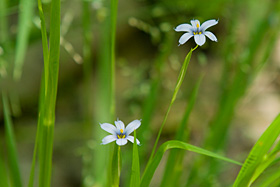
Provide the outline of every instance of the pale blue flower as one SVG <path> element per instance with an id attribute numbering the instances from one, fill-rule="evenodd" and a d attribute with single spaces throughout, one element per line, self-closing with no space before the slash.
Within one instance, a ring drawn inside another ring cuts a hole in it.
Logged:
<path id="1" fill-rule="evenodd" d="M 191 25 L 189 24 L 182 24 L 178 25 L 175 29 L 175 31 L 180 32 L 187 32 L 181 36 L 179 40 L 179 45 L 181 45 L 187 42 L 190 38 L 194 36 L 194 39 L 197 45 L 201 46 L 205 43 L 206 39 L 205 35 L 206 36 L 211 40 L 217 42 L 217 38 L 216 37 L 212 32 L 206 31 L 205 30 L 212 26 L 216 25 L 218 22 L 218 20 L 213 19 L 211 20 L 205 21 L 201 26 L 199 20 L 191 20 Z"/>
<path id="2" fill-rule="evenodd" d="M 122 121 L 119 120 L 115 121 L 115 126 L 111 124 L 107 123 L 100 124 L 101 128 L 106 131 L 112 134 L 103 138 L 101 144 L 106 144 L 110 143 L 114 141 L 120 146 L 124 145 L 127 143 L 127 139 L 128 140 L 133 143 L 134 141 L 134 137 L 129 135 L 141 125 L 141 121 L 139 120 L 135 120 L 131 122 L 125 127 L 124 123 Z M 136 139 L 138 145 L 140 145 L 140 143 L 138 139 Z"/>

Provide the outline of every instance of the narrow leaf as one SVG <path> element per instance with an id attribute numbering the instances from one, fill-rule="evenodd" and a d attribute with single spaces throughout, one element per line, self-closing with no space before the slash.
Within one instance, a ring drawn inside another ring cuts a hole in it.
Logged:
<path id="1" fill-rule="evenodd" d="M 182 164 L 185 152 L 182 150 L 176 149 L 172 149 L 169 154 L 165 169 L 164 177 L 162 178 L 161 187 L 168 187 L 172 185 L 176 185 L 176 184 L 179 180 L 183 169 L 183 165 Z M 189 130 L 187 127 L 188 120 L 196 100 L 198 93 L 198 92 L 203 76 L 200 76 L 200 77 L 196 84 L 194 89 L 191 94 L 188 105 L 187 105 L 185 113 L 181 122 L 180 126 L 177 131 L 175 140 L 186 141 L 187 141 L 189 134 Z"/>
<path id="2" fill-rule="evenodd" d="M 190 61 L 192 53 L 198 46 L 198 45 L 193 49 L 191 49 L 185 58 L 184 62 L 181 68 L 177 81 L 173 94 L 172 98 L 166 113 L 164 117 L 164 119 L 159 130 L 156 140 L 154 145 L 147 165 L 149 165 L 149 164 L 153 158 L 161 133 L 166 122 L 168 115 L 175 100 L 178 92 L 181 86 L 187 71 L 188 65 Z"/>
<path id="3" fill-rule="evenodd" d="M 166 142 L 160 146 L 154 157 L 150 163 L 147 166 L 142 177 L 140 186 L 142 187 L 146 187 L 149 186 L 150 183 L 155 171 L 159 164 L 162 158 L 164 153 L 168 150 L 174 148 L 182 149 L 190 151 L 197 153 L 215 158 L 226 161 L 233 164 L 242 165 L 242 163 L 235 161 L 225 157 L 219 155 L 215 153 L 211 152 L 199 147 L 194 146 L 184 142 L 175 140 L 171 140 L 171 141 Z"/>
<path id="4" fill-rule="evenodd" d="M 136 131 L 134 131 L 134 141 L 133 146 L 132 163 L 131 176 L 130 183 L 130 187 L 139 187 L 140 185 L 140 171 L 139 160 L 138 147 L 136 139 Z"/>
<path id="5" fill-rule="evenodd" d="M 264 157 L 271 147 L 280 133 L 280 127 L 279 129 L 280 123 L 280 114 L 279 114 L 269 127 L 266 130 L 259 139 L 254 146 L 249 154 L 235 181 L 234 186 L 234 187 L 245 186 L 250 186 L 253 181 L 252 180 L 253 175 L 255 171 L 259 164 L 263 161 Z"/>

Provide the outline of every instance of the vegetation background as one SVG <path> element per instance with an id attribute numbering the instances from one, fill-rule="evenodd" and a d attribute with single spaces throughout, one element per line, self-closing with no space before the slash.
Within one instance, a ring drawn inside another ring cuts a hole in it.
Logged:
<path id="1" fill-rule="evenodd" d="M 142 119 L 142 124 L 136 134 L 142 144 L 139 148 L 141 167 L 145 165 L 170 101 L 180 68 L 185 57 L 191 48 L 197 46 L 192 38 L 185 44 L 178 47 L 178 40 L 182 33 L 176 33 L 173 28 L 182 23 L 188 23 L 193 19 L 198 19 L 202 22 L 211 19 L 219 19 L 219 24 L 208 29 L 218 37 L 218 42 L 211 42 L 208 38 L 206 43 L 193 52 L 186 76 L 163 130 L 160 143 L 174 138 L 189 103 L 192 92 L 198 80 L 203 76 L 193 108 L 189 117 L 187 129 L 189 135 L 187 142 L 221 154 L 239 161 L 244 161 L 254 144 L 280 111 L 280 97 L 279 93 L 280 81 L 280 42 L 279 37 L 280 13 L 279 2 L 274 0 L 263 1 L 259 0 L 215 0 L 211 1 L 167 0 L 130 0 L 118 2 L 115 63 L 115 104 L 116 116 L 126 124 L 135 119 Z M 102 137 L 107 134 L 100 129 L 99 123 L 113 122 L 109 116 L 108 97 L 108 64 L 110 41 L 110 30 L 107 23 L 110 13 L 109 0 L 91 0 L 86 1 L 70 0 L 61 2 L 60 58 L 53 151 L 52 186 L 69 187 L 96 185 L 98 172 L 104 173 L 105 167 L 97 163 L 108 158 L 108 153 L 103 151 L 107 145 L 100 145 Z M 37 127 L 41 78 L 44 66 L 39 14 L 36 2 L 29 0 L 1 0 L 0 11 L 0 70 L 2 95 L 4 90 L 8 92 L 21 176 L 24 185 L 28 183 Z M 197 154 L 188 152 L 185 157 L 183 175 L 188 177 L 182 177 L 179 183 L 191 186 L 226 186 L 233 183 L 241 167 L 222 163 L 213 167 L 211 159 L 202 158 Z M 121 184 L 126 186 L 130 175 L 132 143 L 122 148 L 123 166 L 121 177 Z M 0 136 L 1 156 L 4 160 L 8 160 L 5 136 L 3 107 L 1 103 L 0 110 Z M 164 169 L 168 154 L 165 155 L 153 178 L 151 186 L 159 186 L 164 174 Z M 51 0 L 42 0 L 48 32 L 50 27 Z M 208 181 L 202 185 L 198 181 Z"/>

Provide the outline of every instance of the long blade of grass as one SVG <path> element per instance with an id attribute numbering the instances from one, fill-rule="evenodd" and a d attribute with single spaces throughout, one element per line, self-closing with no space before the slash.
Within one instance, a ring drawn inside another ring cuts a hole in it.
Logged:
<path id="1" fill-rule="evenodd" d="M 59 61 L 60 49 L 60 0 L 52 0 L 51 7 L 50 30 L 49 52 L 47 46 L 46 47 L 47 42 L 44 18 L 41 1 L 38 0 L 38 5 L 41 21 L 42 38 L 43 44 L 44 61 L 45 89 L 44 87 L 45 93 L 44 104 L 42 116 L 42 120 L 41 122 L 39 117 L 39 123 L 42 122 L 42 131 L 40 134 L 39 155 L 40 166 L 39 177 L 39 186 L 46 187 L 50 186 L 51 180 L 52 157 L 53 141 L 53 135 L 55 119 L 55 110 L 57 90 L 58 78 Z"/>
<path id="2" fill-rule="evenodd" d="M 40 95 L 39 102 L 39 106 L 38 123 L 38 127 L 36 133 L 35 143 L 33 152 L 33 156 L 31 168 L 29 179 L 28 187 L 33 187 L 34 185 L 34 179 L 36 162 L 38 149 L 42 132 L 43 118 L 44 108 L 45 104 L 44 106 L 45 100 L 44 102 L 45 96 L 45 87 L 44 83 L 45 83 L 44 77 L 45 77 L 43 73 L 41 80 Z"/>
<path id="3" fill-rule="evenodd" d="M 16 143 L 14 135 L 13 127 L 12 122 L 10 115 L 10 110 L 9 108 L 7 96 L 5 92 L 3 90 L 2 94 L 2 98 L 4 113 L 4 118 L 5 124 L 4 122 L 5 128 L 6 140 L 8 151 L 8 163 L 10 170 L 10 174 L 11 178 L 12 186 L 16 186 L 20 187 L 22 186 L 22 182 L 21 180 L 19 164 L 17 152 L 16 147 Z"/>
<path id="4" fill-rule="evenodd" d="M 38 6 L 39 14 L 41 22 L 41 26 L 42 44 L 43 51 L 44 65 L 44 76 L 45 84 L 44 82 L 45 87 L 45 91 L 44 96 L 46 93 L 48 84 L 49 76 L 49 53 L 48 44 L 47 33 L 45 19 L 43 11 L 42 4 L 41 0 L 38 0 Z"/>
<path id="5" fill-rule="evenodd" d="M 110 68 L 109 72 L 110 78 L 109 97 L 110 101 L 109 104 L 110 110 L 110 115 L 111 119 L 115 119 L 115 53 L 116 33 L 117 16 L 118 8 L 118 0 L 111 0 L 110 3 Z M 119 154 L 115 154 L 116 152 L 116 145 L 115 148 L 114 153 L 112 156 L 112 166 L 109 166 L 108 169 L 109 177 L 111 174 L 112 180 L 111 186 L 115 186 L 115 187 L 119 186 L 120 175 L 121 167 L 121 157 L 120 146 L 118 146 L 118 150 L 117 153 Z"/>
<path id="6" fill-rule="evenodd" d="M 109 178 L 108 182 L 109 182 L 108 186 L 117 187 L 119 186 L 120 179 L 121 165 L 121 152 L 120 145 L 119 147 L 116 143 L 114 146 L 113 154 L 110 166 L 111 171 L 109 173 L 110 180 Z"/>
<path id="7" fill-rule="evenodd" d="M 278 167 L 277 169 L 275 169 L 271 172 L 269 174 L 264 180 L 257 185 L 255 186 L 262 187 L 279 187 L 280 183 L 280 171 Z"/>
<path id="8" fill-rule="evenodd" d="M 22 68 L 26 51 L 28 46 L 28 42 L 30 30 L 32 23 L 33 9 L 35 1 L 33 0 L 21 0 L 19 4 L 20 9 L 19 16 L 18 28 L 16 45 L 15 54 L 15 63 L 13 75 L 15 80 L 19 80 L 21 76 L 22 72 Z"/>
<path id="9" fill-rule="evenodd" d="M 190 61 L 192 53 L 198 46 L 198 44 L 195 48 L 190 50 L 190 51 L 185 58 L 184 62 L 181 68 L 177 81 L 173 94 L 172 98 L 167 111 L 165 115 L 164 119 L 160 128 L 154 145 L 147 165 L 149 165 L 149 163 L 153 158 L 161 133 L 166 122 L 168 115 L 175 100 L 178 92 L 180 88 L 187 71 L 188 65 Z"/>
<path id="10" fill-rule="evenodd" d="M 248 156 L 236 179 L 233 186 L 249 186 L 253 183 L 252 178 L 255 171 L 259 164 L 263 161 L 264 157 L 271 147 L 280 133 L 280 114 L 279 114 L 269 127 L 266 130 L 259 139 L 254 146 Z"/>
<path id="11" fill-rule="evenodd" d="M 265 155 L 263 160 L 256 169 L 252 177 L 251 182 L 252 183 L 262 174 L 264 170 L 265 170 L 271 165 L 277 161 L 277 160 L 274 159 L 276 158 L 278 151 L 279 153 L 280 147 L 280 142 L 279 140 L 277 144 L 270 153 Z"/>
<path id="12" fill-rule="evenodd" d="M 145 169 L 145 170 L 141 179 L 141 183 L 140 185 L 141 187 L 145 187 L 149 186 L 151 180 L 153 176 L 155 171 L 159 164 L 162 158 L 164 153 L 168 150 L 174 148 L 182 149 L 190 151 L 197 153 L 215 158 L 221 160 L 231 163 L 239 165 L 242 165 L 242 163 L 238 162 L 228 158 L 221 156 L 217 154 L 196 146 L 180 141 L 175 140 L 171 140 L 171 141 L 166 142 L 160 146 L 154 157 L 150 163 Z"/>
<path id="13" fill-rule="evenodd" d="M 132 163 L 131 175 L 130 182 L 130 187 L 139 187 L 140 185 L 140 173 L 139 158 L 138 147 L 136 139 L 136 131 L 134 131 L 134 141 L 133 146 Z"/>
<path id="14" fill-rule="evenodd" d="M 166 187 L 174 185 L 177 186 L 176 183 L 178 183 L 180 178 L 183 167 L 183 164 L 182 164 L 185 152 L 183 150 L 173 149 L 169 152 L 169 156 L 165 167 L 165 171 L 161 184 L 162 187 L 166 186 Z M 185 112 L 184 116 L 180 125 L 180 126 L 177 131 L 175 140 L 185 141 L 188 139 L 189 133 L 189 129 L 187 129 L 187 125 L 189 117 L 195 103 L 198 93 L 199 88 L 203 78 L 203 76 L 200 76 L 200 77 L 196 84 L 194 89 L 191 94 L 190 99 Z"/>

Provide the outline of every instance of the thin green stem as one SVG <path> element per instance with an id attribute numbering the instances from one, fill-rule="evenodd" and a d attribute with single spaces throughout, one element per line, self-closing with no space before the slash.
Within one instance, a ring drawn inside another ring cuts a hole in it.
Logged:
<path id="1" fill-rule="evenodd" d="M 172 98 L 167 111 L 165 115 L 164 119 L 158 133 L 154 146 L 152 150 L 152 152 L 149 159 L 148 164 L 149 165 L 154 155 L 155 151 L 157 147 L 158 142 L 164 126 L 166 122 L 168 115 L 175 100 L 178 92 L 179 90 L 186 73 L 191 56 L 192 52 L 198 47 L 198 44 L 195 48 L 190 50 L 190 51 L 185 58 L 184 62 L 181 68 L 180 73 L 178 77 L 177 81 L 173 94 Z"/>

